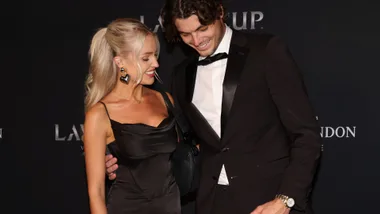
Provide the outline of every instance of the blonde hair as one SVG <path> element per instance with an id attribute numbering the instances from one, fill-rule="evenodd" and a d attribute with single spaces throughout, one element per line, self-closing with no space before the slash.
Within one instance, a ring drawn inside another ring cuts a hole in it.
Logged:
<path id="1" fill-rule="evenodd" d="M 118 19 L 112 22 L 105 28 L 98 30 L 92 38 L 89 54 L 90 60 L 90 66 L 89 73 L 86 80 L 86 90 L 85 107 L 86 111 L 95 104 L 101 100 L 105 96 L 110 93 L 115 86 L 117 81 L 117 74 L 119 71 L 117 66 L 113 60 L 114 56 L 126 56 L 126 54 L 132 52 L 137 59 L 144 44 L 145 39 L 147 35 L 153 35 L 156 41 L 157 47 L 157 51 L 159 54 L 159 42 L 157 36 L 145 25 L 136 19 L 125 18 L 123 19 Z M 141 82 L 143 75 L 141 67 L 137 62 L 138 71 L 137 84 Z"/>

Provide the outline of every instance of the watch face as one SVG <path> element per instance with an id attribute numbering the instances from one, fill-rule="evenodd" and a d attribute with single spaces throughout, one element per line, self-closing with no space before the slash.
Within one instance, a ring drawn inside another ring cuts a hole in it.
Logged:
<path id="1" fill-rule="evenodd" d="M 293 198 L 289 198 L 287 201 L 287 206 L 291 208 L 292 207 L 295 205 L 295 202 Z"/>

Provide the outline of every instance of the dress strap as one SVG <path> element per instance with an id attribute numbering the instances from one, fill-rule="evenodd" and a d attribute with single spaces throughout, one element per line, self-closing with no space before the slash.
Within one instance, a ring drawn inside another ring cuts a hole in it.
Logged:
<path id="1" fill-rule="evenodd" d="M 165 102 L 165 105 L 169 115 L 173 116 L 173 112 L 172 112 L 174 107 L 171 101 L 165 91 L 159 91 L 161 94 Z"/>
<path id="2" fill-rule="evenodd" d="M 104 107 L 106 112 L 109 119 L 111 120 L 109 114 L 105 103 L 101 101 L 98 101 L 102 104 L 103 104 Z"/>

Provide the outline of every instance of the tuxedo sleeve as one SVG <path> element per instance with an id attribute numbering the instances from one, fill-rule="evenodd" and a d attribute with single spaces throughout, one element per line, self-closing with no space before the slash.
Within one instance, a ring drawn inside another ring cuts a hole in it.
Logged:
<path id="1" fill-rule="evenodd" d="M 314 111 L 308 98 L 307 91 L 303 81 L 301 73 L 284 42 L 277 37 L 272 37 L 268 43 L 265 52 L 265 71 L 270 93 L 278 111 L 281 121 L 287 132 L 290 139 L 290 163 L 284 174 L 283 179 L 277 194 L 283 194 L 288 196 L 294 198 L 296 203 L 294 209 L 303 211 L 306 207 L 320 156 L 321 146 L 321 138 L 319 134 L 320 128 L 315 117 Z"/>

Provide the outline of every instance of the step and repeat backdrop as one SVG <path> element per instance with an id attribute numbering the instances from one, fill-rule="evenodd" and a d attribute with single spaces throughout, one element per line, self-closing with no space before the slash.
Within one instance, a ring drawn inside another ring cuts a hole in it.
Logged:
<path id="1" fill-rule="evenodd" d="M 269 32 L 280 36 L 287 42 L 296 61 L 303 72 L 310 98 L 320 123 L 320 134 L 323 139 L 322 158 L 318 172 L 312 197 L 312 203 L 316 214 L 376 213 L 380 190 L 380 167 L 379 112 L 380 108 L 379 59 L 380 34 L 377 27 L 380 16 L 376 14 L 380 7 L 376 4 L 365 1 L 324 0 L 320 1 L 286 0 L 224 0 L 228 15 L 227 24 L 232 28 L 239 31 Z M 110 21 L 120 17 L 131 17 L 139 19 L 157 33 L 161 42 L 160 67 L 158 71 L 166 87 L 170 82 L 170 68 L 186 57 L 186 52 L 180 47 L 167 45 L 163 35 L 163 30 L 158 16 L 163 0 L 141 0 L 137 1 L 115 0 L 92 1 L 88 0 L 76 1 L 69 0 L 40 3 L 34 1 L 32 6 L 24 9 L 32 12 L 33 23 L 27 32 L 32 35 L 39 34 L 29 41 L 33 46 L 33 51 L 27 52 L 33 59 L 33 92 L 35 96 L 34 120 L 27 126 L 33 130 L 34 137 L 31 143 L 37 166 L 32 171 L 36 205 L 40 213 L 89 214 L 83 157 L 81 153 L 81 139 L 83 132 L 84 108 L 84 82 L 88 69 L 88 51 L 91 37 L 98 28 L 106 26 Z"/>

